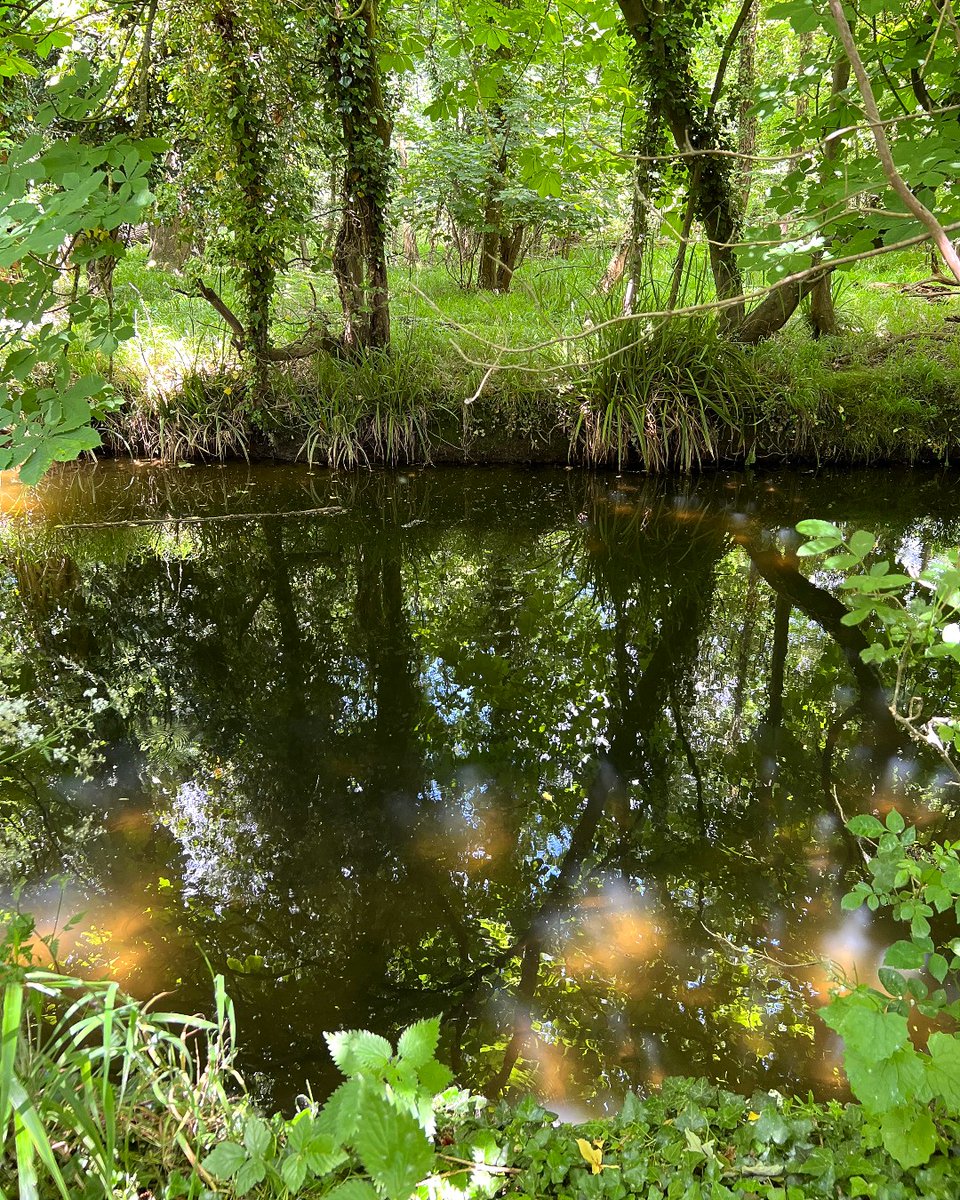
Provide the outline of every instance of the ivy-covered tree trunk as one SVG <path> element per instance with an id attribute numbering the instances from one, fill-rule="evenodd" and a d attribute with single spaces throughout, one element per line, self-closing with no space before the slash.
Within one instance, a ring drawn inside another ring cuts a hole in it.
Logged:
<path id="1" fill-rule="evenodd" d="M 704 105 L 692 70 L 691 33 L 699 17 L 690 6 L 659 0 L 617 0 L 627 28 L 635 44 L 640 72 L 645 76 L 652 97 L 679 151 L 704 150 L 695 160 L 698 169 L 689 171 L 694 208 L 707 236 L 710 261 L 719 300 L 730 302 L 721 311 L 721 323 L 729 332 L 737 328 L 744 318 L 743 285 L 734 245 L 739 235 L 741 217 L 730 158 L 709 153 L 723 147 L 722 131 L 714 113 Z"/>
<path id="2" fill-rule="evenodd" d="M 273 131 L 265 110 L 265 100 L 255 66 L 259 31 L 246 25 L 239 10 L 227 0 L 214 6 L 211 16 L 211 52 L 220 84 L 212 94 L 217 122 L 223 132 L 226 166 L 236 195 L 228 213 L 244 304 L 245 348 L 253 360 L 258 376 L 263 372 L 268 357 L 270 309 L 274 291 L 278 261 L 282 258 L 282 248 L 269 214 L 273 207 L 269 186 L 273 153 Z"/>
<path id="3" fill-rule="evenodd" d="M 341 221 L 333 249 L 333 268 L 339 292 L 344 320 L 343 344 L 346 351 L 387 348 L 390 341 L 389 293 L 386 262 L 386 212 L 392 168 L 391 138 L 392 128 L 380 77 L 377 53 L 379 36 L 377 0 L 365 0 L 359 10 L 348 11 L 338 2 L 327 24 L 325 63 L 328 91 L 340 118 L 344 163 L 341 187 Z"/>

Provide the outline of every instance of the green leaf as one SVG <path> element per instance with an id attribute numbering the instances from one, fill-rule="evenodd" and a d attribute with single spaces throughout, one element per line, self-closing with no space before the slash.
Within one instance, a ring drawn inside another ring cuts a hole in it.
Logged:
<path id="1" fill-rule="evenodd" d="M 851 553 L 861 559 L 871 552 L 876 544 L 876 535 L 868 531 L 858 529 L 851 536 L 849 540 L 849 545 Z"/>
<path id="2" fill-rule="evenodd" d="M 905 821 L 901 814 L 895 809 L 891 809 L 888 813 L 886 819 L 886 825 L 887 829 L 894 833 L 902 833 L 905 827 Z"/>
<path id="3" fill-rule="evenodd" d="M 378 1194 L 372 1185 L 366 1181 L 357 1177 L 353 1177 L 343 1182 L 325 1195 L 323 1200 L 379 1200 Z"/>
<path id="4" fill-rule="evenodd" d="M 250 1117 L 245 1121 L 243 1140 L 248 1151 L 252 1157 L 263 1158 L 267 1154 L 272 1142 L 272 1136 L 269 1126 L 260 1117 Z"/>
<path id="5" fill-rule="evenodd" d="M 881 966 L 878 970 L 878 977 L 883 987 L 892 995 L 898 997 L 903 996 L 906 990 L 906 985 L 903 976 L 897 971 L 885 966 Z"/>
<path id="6" fill-rule="evenodd" d="M 213 1149 L 202 1162 L 203 1168 L 214 1177 L 221 1180 L 231 1180 L 237 1172 L 248 1159 L 248 1154 L 245 1148 L 232 1142 L 222 1142 Z"/>
<path id="7" fill-rule="evenodd" d="M 304 1184 L 307 1172 L 307 1165 L 305 1159 L 299 1155 L 293 1155 L 285 1158 L 279 1171 L 284 1184 L 291 1193 L 298 1193 Z"/>
<path id="8" fill-rule="evenodd" d="M 899 940 L 888 948 L 884 956 L 884 966 L 902 970 L 913 970 L 921 968 L 924 964 L 926 957 L 925 952 L 911 941 Z"/>
<path id="9" fill-rule="evenodd" d="M 351 1141 L 358 1120 L 360 1100 L 364 1089 L 362 1081 L 358 1079 L 353 1079 L 346 1082 L 334 1091 L 325 1104 L 316 1121 L 316 1130 L 330 1135 L 338 1146 Z"/>
<path id="10" fill-rule="evenodd" d="M 936 1131 L 930 1116 L 926 1110 L 904 1105 L 883 1113 L 880 1124 L 884 1147 L 901 1167 L 908 1169 L 927 1162 L 936 1147 Z"/>
<path id="11" fill-rule="evenodd" d="M 816 519 L 805 519 L 796 525 L 797 532 L 809 537 L 834 537 L 839 541 L 843 541 L 841 531 L 837 526 L 825 521 Z"/>
<path id="12" fill-rule="evenodd" d="M 929 1037 L 927 1047 L 930 1057 L 930 1064 L 928 1070 L 928 1079 L 934 1094 L 944 1102 L 952 1116 L 960 1116 L 960 1037 L 942 1032 L 934 1032 Z"/>
<path id="13" fill-rule="evenodd" d="M 798 557 L 808 557 L 834 549 L 841 544 L 842 540 L 839 535 L 835 536 L 827 536 L 816 538 L 801 545 L 797 550 Z"/>
<path id="14" fill-rule="evenodd" d="M 877 817 L 869 814 L 862 814 L 851 818 L 847 823 L 847 828 L 856 836 L 868 838 L 878 838 L 884 831 L 884 826 Z"/>
<path id="15" fill-rule="evenodd" d="M 453 1081 L 453 1073 L 443 1064 L 432 1059 L 417 1071 L 421 1085 L 433 1095 L 443 1092 Z"/>
<path id="16" fill-rule="evenodd" d="M 266 1164 L 260 1159 L 248 1159 L 237 1172 L 234 1181 L 234 1186 L 238 1194 L 243 1195 L 250 1191 L 255 1186 L 263 1181 L 266 1176 Z"/>
<path id="17" fill-rule="evenodd" d="M 439 1040 L 440 1025 L 439 1016 L 419 1021 L 403 1031 L 398 1041 L 397 1050 L 400 1058 L 417 1068 L 424 1066 L 434 1057 Z"/>
<path id="18" fill-rule="evenodd" d="M 391 1045 L 385 1038 L 366 1031 L 344 1031 L 324 1034 L 331 1056 L 338 1067 L 346 1076 L 350 1077 L 365 1073 L 381 1074 L 391 1059 L 393 1052 Z"/>
<path id="19" fill-rule="evenodd" d="M 424 1133 L 413 1117 L 394 1108 L 380 1096 L 367 1092 L 361 1100 L 360 1117 L 354 1139 L 354 1146 L 366 1171 L 390 1200 L 408 1200 L 414 1189 L 433 1169 L 435 1158 L 434 1152 Z"/>

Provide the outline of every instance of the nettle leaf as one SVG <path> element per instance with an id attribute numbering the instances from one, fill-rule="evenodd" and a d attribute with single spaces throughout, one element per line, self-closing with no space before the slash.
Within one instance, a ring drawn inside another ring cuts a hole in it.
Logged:
<path id="1" fill-rule="evenodd" d="M 367 1092 L 361 1100 L 359 1122 L 353 1141 L 363 1166 L 379 1188 L 391 1200 L 408 1200 L 412 1191 L 432 1171 L 435 1160 L 434 1150 L 422 1130 L 413 1117 L 392 1107 L 386 1100 L 372 1092 Z"/>
<path id="2" fill-rule="evenodd" d="M 319 1133 L 328 1134 L 338 1146 L 351 1140 L 357 1125 L 360 1101 L 364 1088 L 362 1081 L 358 1079 L 353 1079 L 346 1082 L 334 1091 L 325 1104 L 316 1121 L 316 1128 Z"/>
<path id="3" fill-rule="evenodd" d="M 398 1054 L 401 1059 L 416 1068 L 424 1067 L 434 1056 L 439 1042 L 440 1023 L 439 1016 L 419 1021 L 403 1031 L 399 1039 L 397 1047 Z"/>
<path id="4" fill-rule="evenodd" d="M 432 1059 L 419 1068 L 418 1073 L 421 1085 L 433 1095 L 443 1092 L 453 1081 L 454 1077 L 452 1071 L 443 1064 Z"/>
<path id="5" fill-rule="evenodd" d="M 365 1073 L 379 1074 L 383 1072 L 392 1058 L 393 1048 L 385 1038 L 366 1031 L 343 1031 L 336 1033 L 328 1033 L 324 1034 L 332 1058 L 340 1070 L 349 1077 Z"/>

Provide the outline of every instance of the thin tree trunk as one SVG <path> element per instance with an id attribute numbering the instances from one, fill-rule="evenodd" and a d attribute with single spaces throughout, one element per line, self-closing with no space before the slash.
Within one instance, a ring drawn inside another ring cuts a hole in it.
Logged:
<path id="1" fill-rule="evenodd" d="M 833 297 L 833 281 L 831 273 L 818 280 L 811 293 L 810 322 L 816 337 L 837 334 L 838 324 Z M 831 110 L 839 107 L 840 98 L 849 84 L 851 67 L 847 55 L 841 55 L 833 65 L 830 104 Z M 828 173 L 840 154 L 842 146 L 842 137 L 835 136 L 829 138 L 824 148 L 824 174 Z M 841 124 L 838 118 L 837 127 Z"/>
<path id="2" fill-rule="evenodd" d="M 739 169 L 741 210 L 746 213 L 749 203 L 753 178 L 753 156 L 756 150 L 758 123 L 756 115 L 751 112 L 756 79 L 755 66 L 757 38 L 758 34 L 759 0 L 753 1 L 740 34 L 737 79 L 737 111 L 738 151 L 742 156 Z"/>

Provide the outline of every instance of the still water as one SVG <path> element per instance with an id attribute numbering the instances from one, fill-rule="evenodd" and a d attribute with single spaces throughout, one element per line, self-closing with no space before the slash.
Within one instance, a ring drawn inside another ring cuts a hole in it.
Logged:
<path id="1" fill-rule="evenodd" d="M 841 624 L 833 579 L 780 556 L 797 521 L 813 515 L 877 531 L 885 552 L 914 567 L 960 539 L 960 490 L 949 476 L 896 472 L 714 476 L 689 484 L 561 471 L 447 470 L 343 476 L 282 467 L 167 468 L 119 464 L 61 470 L 33 494 L 9 484 L 0 493 L 0 584 L 5 682 L 41 710 L 86 716 L 100 748 L 86 780 L 70 765 L 6 784 L 3 871 L 45 928 L 83 912 L 63 948 L 143 996 L 169 991 L 164 1007 L 208 1005 L 211 969 L 224 973 L 238 1009 L 244 1073 L 264 1098 L 287 1104 L 309 1085 L 320 1095 L 336 1083 L 322 1031 L 362 1026 L 390 1035 L 416 1017 L 444 1013 L 443 1053 L 462 1081 L 484 1089 L 532 1088 L 564 1112 L 595 1111 L 668 1074 L 705 1074 L 738 1090 L 773 1087 L 839 1094 L 837 1041 L 815 1016 L 834 970 L 869 979 L 891 930 L 839 905 L 858 857 L 837 815 L 899 806 L 920 823 L 949 827 L 932 769 L 896 747 L 880 678 L 858 660 L 863 633 Z"/>

